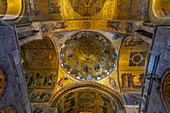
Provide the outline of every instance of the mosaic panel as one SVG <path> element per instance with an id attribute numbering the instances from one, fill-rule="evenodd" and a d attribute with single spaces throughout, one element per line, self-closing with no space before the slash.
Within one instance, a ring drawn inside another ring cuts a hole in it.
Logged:
<path id="1" fill-rule="evenodd" d="M 41 89 L 33 90 L 35 89 L 30 89 L 29 92 L 30 101 L 33 103 L 44 103 L 48 102 L 51 97 L 52 93 L 51 95 L 52 92 L 52 89 L 44 90 L 45 89 Z"/>
<path id="2" fill-rule="evenodd" d="M 143 82 L 144 78 L 144 73 L 142 73 L 138 75 L 131 73 L 122 73 L 121 76 L 121 84 L 122 88 L 138 88 L 142 87 Z"/>
<path id="3" fill-rule="evenodd" d="M 40 87 L 38 88 L 44 87 L 48 88 L 49 87 L 54 87 L 56 79 L 57 79 L 57 74 L 56 70 L 52 70 L 48 71 L 49 70 L 43 71 L 35 70 L 37 71 L 25 71 L 25 74 L 28 88 L 29 87 Z"/>
<path id="4" fill-rule="evenodd" d="M 139 93 L 133 93 L 135 92 L 127 93 L 129 92 L 123 94 L 123 95 L 127 106 L 128 105 L 139 105 L 140 101 L 140 98 L 141 94 Z"/>

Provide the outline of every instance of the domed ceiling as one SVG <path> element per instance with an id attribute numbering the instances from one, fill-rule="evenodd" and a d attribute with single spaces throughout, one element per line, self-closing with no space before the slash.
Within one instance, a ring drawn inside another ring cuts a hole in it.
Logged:
<path id="1" fill-rule="evenodd" d="M 60 62 L 65 71 L 78 79 L 90 81 L 102 79 L 103 78 L 110 74 L 113 70 L 115 66 L 117 55 L 114 47 L 108 39 L 104 36 L 96 32 L 88 31 L 83 31 L 75 34 L 62 45 L 60 53 Z"/>

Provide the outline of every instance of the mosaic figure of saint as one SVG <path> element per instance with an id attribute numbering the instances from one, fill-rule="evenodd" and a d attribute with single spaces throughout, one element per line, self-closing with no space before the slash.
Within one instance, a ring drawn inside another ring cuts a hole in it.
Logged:
<path id="1" fill-rule="evenodd" d="M 47 77 L 45 77 L 44 81 L 43 86 L 46 86 L 47 82 Z"/>
<path id="2" fill-rule="evenodd" d="M 127 78 L 125 73 L 124 72 L 121 76 L 122 82 L 122 88 L 126 87 Z"/>
<path id="3" fill-rule="evenodd" d="M 32 75 L 29 80 L 28 84 L 26 85 L 31 86 L 32 85 L 33 79 L 33 75 Z"/>
<path id="4" fill-rule="evenodd" d="M 101 79 L 100 75 L 97 75 L 96 78 L 96 80 L 100 80 Z"/>
<path id="5" fill-rule="evenodd" d="M 91 81 L 91 77 L 89 76 L 87 76 L 87 81 Z"/>
<path id="6" fill-rule="evenodd" d="M 67 76 L 63 76 L 57 83 L 58 86 L 62 87 L 64 83 L 64 82 L 68 80 Z"/>
<path id="7" fill-rule="evenodd" d="M 114 88 L 117 88 L 118 87 L 114 79 L 115 78 L 109 77 L 109 81 L 110 85 Z"/>
<path id="8" fill-rule="evenodd" d="M 61 64 L 64 69 L 66 65 L 66 64 L 67 63 L 62 63 L 64 64 Z"/>
<path id="9" fill-rule="evenodd" d="M 105 70 L 105 75 L 109 75 L 111 73 L 107 70 Z"/>
<path id="10" fill-rule="evenodd" d="M 43 82 L 44 82 L 43 76 L 41 76 L 40 79 L 39 86 L 43 86 Z"/>
<path id="11" fill-rule="evenodd" d="M 141 85 L 141 87 L 144 79 L 144 73 L 140 74 L 140 77 L 138 78 L 139 82 Z"/>
<path id="12" fill-rule="evenodd" d="M 68 72 L 70 74 L 72 74 L 72 70 L 70 68 Z"/>
<path id="13" fill-rule="evenodd" d="M 135 76 L 134 74 L 133 76 L 131 72 L 129 75 L 128 73 L 128 87 L 130 88 L 134 88 L 135 86 L 134 82 L 133 81 L 133 80 Z"/>
<path id="14" fill-rule="evenodd" d="M 81 75 L 79 73 L 76 77 L 77 79 L 81 79 Z"/>
<path id="15" fill-rule="evenodd" d="M 52 73 L 49 77 L 48 82 L 48 86 L 51 86 L 53 81 L 52 80 Z"/>
<path id="16" fill-rule="evenodd" d="M 84 68 L 84 72 L 88 73 L 88 68 L 87 63 Z"/>

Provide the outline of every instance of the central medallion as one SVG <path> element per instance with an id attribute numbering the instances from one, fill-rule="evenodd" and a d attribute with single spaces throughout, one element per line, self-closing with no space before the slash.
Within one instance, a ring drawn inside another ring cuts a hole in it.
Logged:
<path id="1" fill-rule="evenodd" d="M 106 0 L 70 0 L 71 6 L 73 7 L 74 11 L 81 15 L 82 16 L 93 16 L 102 10 L 103 7 Z"/>
<path id="2" fill-rule="evenodd" d="M 79 52 L 81 52 L 79 53 L 85 57 L 91 58 L 92 57 L 95 55 L 96 55 L 97 51 L 97 46 L 92 42 L 86 41 L 88 42 L 83 42 L 80 46 Z"/>

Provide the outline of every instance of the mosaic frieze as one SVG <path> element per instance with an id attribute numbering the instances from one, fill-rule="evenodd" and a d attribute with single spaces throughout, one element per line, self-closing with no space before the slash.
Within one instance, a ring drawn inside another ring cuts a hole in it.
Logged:
<path id="1" fill-rule="evenodd" d="M 125 42 L 123 44 L 124 47 L 134 47 L 135 46 L 137 47 L 140 46 L 138 47 L 143 46 L 148 46 L 149 44 L 142 40 L 138 38 L 134 39 L 133 40 L 131 36 L 127 36 L 129 37 L 126 37 Z"/>
<path id="2" fill-rule="evenodd" d="M 35 89 L 30 89 L 29 92 L 30 101 L 33 103 L 44 103 L 48 102 L 51 97 L 52 93 L 52 89 L 44 90 L 46 89 L 41 89 L 33 90 Z"/>
<path id="3" fill-rule="evenodd" d="M 107 27 L 112 29 L 114 31 L 125 33 L 130 34 L 134 31 L 133 30 L 134 23 L 129 21 L 130 22 L 126 21 L 108 21 L 107 23 Z"/>
<path id="4" fill-rule="evenodd" d="M 51 71 L 53 70 L 49 71 L 40 71 L 36 70 L 38 71 L 26 71 L 25 74 L 28 88 L 29 87 L 41 87 L 39 88 L 44 87 L 48 87 L 46 88 L 50 87 L 54 87 L 56 79 L 57 79 L 57 72 L 55 70 Z"/>
<path id="5" fill-rule="evenodd" d="M 65 31 L 82 30 L 92 30 L 113 31 L 121 33 L 131 34 L 133 33 L 134 25 L 135 22 L 131 21 L 125 21 L 117 20 L 119 21 L 111 20 L 87 20 L 72 20 L 68 21 L 54 21 L 40 22 L 40 26 L 39 23 L 35 22 L 32 25 L 35 27 L 39 26 L 41 30 L 42 31 L 44 36 L 51 36 L 53 33 L 61 31 Z M 52 34 L 47 34 L 50 33 Z"/>

